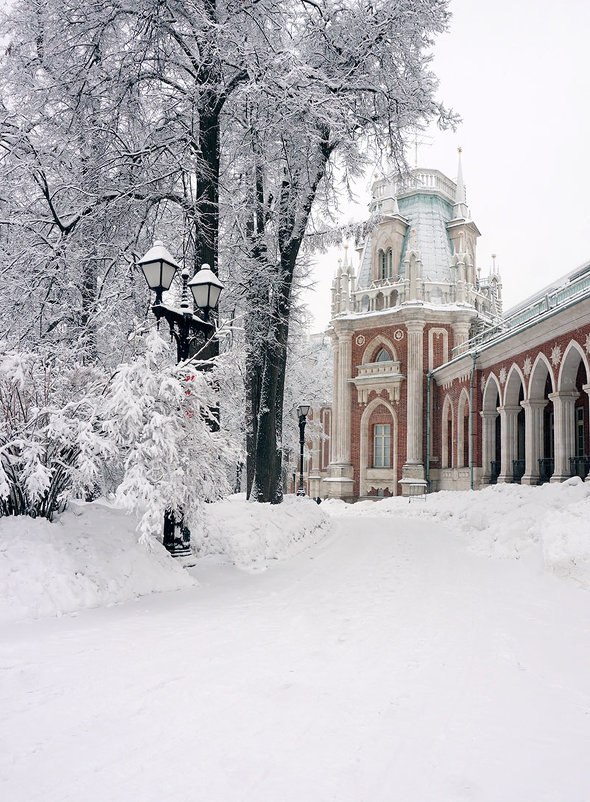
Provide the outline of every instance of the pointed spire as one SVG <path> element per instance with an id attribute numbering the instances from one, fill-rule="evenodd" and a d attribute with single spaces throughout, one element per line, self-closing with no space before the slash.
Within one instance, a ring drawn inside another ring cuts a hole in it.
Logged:
<path id="1" fill-rule="evenodd" d="M 458 146 L 458 162 L 457 183 L 456 200 L 456 204 L 466 204 L 466 196 L 464 183 L 462 171 L 462 165 L 461 158 L 462 148 Z"/>
<path id="2" fill-rule="evenodd" d="M 466 203 L 466 194 L 463 176 L 461 158 L 462 148 L 458 147 L 458 169 L 456 187 L 457 185 L 455 203 L 453 209 L 455 219 L 470 219 L 470 212 Z"/>

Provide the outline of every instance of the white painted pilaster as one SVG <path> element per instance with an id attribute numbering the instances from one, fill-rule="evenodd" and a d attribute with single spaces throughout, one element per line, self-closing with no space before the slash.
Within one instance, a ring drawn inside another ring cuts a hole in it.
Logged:
<path id="1" fill-rule="evenodd" d="M 513 406 L 502 406 L 497 408 L 501 419 L 501 470 L 498 479 L 498 483 L 509 483 L 513 481 L 513 462 L 517 457 L 517 419 L 521 408 L 518 404 Z"/>
<path id="2" fill-rule="evenodd" d="M 489 484 L 491 476 L 491 463 L 495 455 L 495 422 L 498 415 L 497 411 L 481 411 L 480 416 L 482 420 L 482 484 Z"/>
<path id="3" fill-rule="evenodd" d="M 521 404 L 525 411 L 525 472 L 520 483 L 527 485 L 534 485 L 538 484 L 539 476 L 539 459 L 541 458 L 543 445 L 543 419 L 544 409 L 547 403 L 545 399 L 535 400 L 522 401 Z"/>
<path id="4" fill-rule="evenodd" d="M 554 413 L 554 472 L 550 481 L 555 482 L 562 481 L 570 477 L 569 458 L 575 454 L 575 430 L 574 407 L 576 401 L 579 397 L 579 391 L 561 391 L 549 394 L 548 398 L 553 401 Z"/>

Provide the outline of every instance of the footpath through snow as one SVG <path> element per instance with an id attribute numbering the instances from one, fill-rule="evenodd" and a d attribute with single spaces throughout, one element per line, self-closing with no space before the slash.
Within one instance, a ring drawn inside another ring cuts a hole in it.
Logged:
<path id="1" fill-rule="evenodd" d="M 477 492 L 443 492 L 410 502 L 397 498 L 351 505 L 329 500 L 318 506 L 310 500 L 288 496 L 280 506 L 252 504 L 237 496 L 205 507 L 192 539 L 197 558 L 229 562 L 247 571 L 259 571 L 278 561 L 295 555 L 326 536 L 335 518 L 390 518 L 396 532 L 403 528 L 402 519 L 417 518 L 443 524 L 466 542 L 469 548 L 487 556 L 533 560 L 547 569 L 590 589 L 590 484 L 574 478 L 566 483 L 533 488 L 515 485 L 500 485 Z M 196 582 L 155 540 L 148 547 L 138 542 L 135 518 L 103 501 L 88 504 L 74 504 L 53 523 L 22 517 L 0 518 L 0 622 L 65 614 L 91 607 L 110 605 L 151 593 L 188 589 Z"/>
<path id="2" fill-rule="evenodd" d="M 273 547 L 269 571 L 238 571 L 211 541 L 208 558 L 200 559 L 190 575 L 196 586 L 62 617 L 23 621 L 0 626 L 0 799 L 19 802 L 429 802 L 589 802 L 590 691 L 588 686 L 590 593 L 523 559 L 486 559 L 465 546 L 487 529 L 462 530 L 461 496 L 456 494 L 450 529 L 441 524 L 444 498 L 400 504 L 400 511 L 426 519 L 401 518 L 388 502 L 351 508 L 294 500 L 291 509 L 325 519 L 327 509 L 344 513 L 332 519 L 332 533 L 287 559 L 276 561 L 283 548 Z M 570 522 L 570 508 L 584 503 L 584 487 L 522 493 L 536 499 L 539 521 L 550 508 Z M 486 511 L 504 506 L 517 514 L 516 488 L 473 494 Z M 246 515 L 237 531 L 242 559 L 252 548 L 259 568 L 271 527 L 245 544 Z M 240 502 L 229 502 L 226 516 L 238 523 Z M 501 517 L 489 526 L 504 531 Z M 254 504 L 254 518 L 266 515 Z"/>

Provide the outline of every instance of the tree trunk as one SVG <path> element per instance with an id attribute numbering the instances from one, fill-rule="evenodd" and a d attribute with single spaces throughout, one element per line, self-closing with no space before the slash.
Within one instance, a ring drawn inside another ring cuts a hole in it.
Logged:
<path id="1" fill-rule="evenodd" d="M 291 307 L 291 291 L 296 263 L 318 185 L 325 172 L 326 166 L 333 148 L 329 144 L 329 131 L 321 130 L 322 137 L 316 158 L 315 173 L 311 183 L 307 172 L 299 182 L 286 174 L 281 186 L 279 202 L 280 221 L 278 235 L 280 262 L 274 290 L 276 301 L 270 310 L 268 331 L 262 346 L 263 369 L 258 408 L 252 491 L 250 496 L 260 502 L 280 503 L 283 498 L 282 477 L 282 433 L 283 405 L 289 326 Z"/>

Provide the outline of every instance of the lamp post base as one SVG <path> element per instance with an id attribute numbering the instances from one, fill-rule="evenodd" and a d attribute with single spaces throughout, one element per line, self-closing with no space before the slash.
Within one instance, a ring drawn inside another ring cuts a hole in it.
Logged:
<path id="1" fill-rule="evenodd" d="M 167 510 L 164 516 L 163 545 L 170 554 L 174 557 L 185 557 L 191 555 L 190 540 L 190 531 L 188 527 L 184 525 L 184 520 L 182 516 L 176 517 L 173 511 Z"/>

